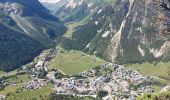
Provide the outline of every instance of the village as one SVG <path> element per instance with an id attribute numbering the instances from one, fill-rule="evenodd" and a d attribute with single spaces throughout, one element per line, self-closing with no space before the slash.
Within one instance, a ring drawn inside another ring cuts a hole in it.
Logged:
<path id="1" fill-rule="evenodd" d="M 97 92 L 100 91 L 105 91 L 109 94 L 102 98 L 105 100 L 123 99 L 125 99 L 129 98 L 130 100 L 134 100 L 138 95 L 142 95 L 144 93 L 151 93 L 154 91 L 150 84 L 149 83 L 150 78 L 148 77 L 143 77 L 138 71 L 127 68 L 124 66 L 111 63 L 107 63 L 102 65 L 83 72 L 77 75 L 68 76 L 66 77 L 62 77 L 62 73 L 58 70 L 48 71 L 48 60 L 46 63 L 46 59 L 48 59 L 48 57 L 43 57 L 43 53 L 41 56 L 42 59 L 39 60 L 33 69 L 33 76 L 34 76 L 33 80 L 29 82 L 26 86 L 27 89 L 37 89 L 46 86 L 49 82 L 53 82 L 55 87 L 51 88 L 55 91 L 56 94 L 65 95 L 70 95 L 83 97 L 90 96 L 96 98 L 97 96 Z M 41 74 L 42 74 L 42 70 L 47 72 L 43 79 L 38 78 L 40 73 Z M 57 77 L 60 76 L 60 78 Z"/>
<path id="2" fill-rule="evenodd" d="M 127 69 L 123 66 L 115 65 L 111 63 L 106 63 L 108 64 L 102 65 L 97 69 L 91 69 L 91 70 L 80 73 L 80 76 L 85 78 L 79 79 L 78 79 L 75 77 L 59 79 L 57 79 L 53 82 L 55 82 L 55 86 L 54 88 L 58 94 L 74 94 L 88 96 L 96 97 L 97 95 L 96 96 L 97 91 L 101 91 L 102 90 L 108 92 L 109 95 L 103 98 L 106 100 L 115 99 L 117 100 L 118 98 L 125 99 L 129 98 L 134 99 L 139 95 L 143 94 L 144 93 L 151 93 L 154 91 L 153 90 L 149 84 L 147 84 L 147 81 L 150 80 L 146 77 L 142 77 L 138 71 L 134 71 L 130 69 Z M 99 73 L 102 73 L 100 72 L 104 73 L 99 76 L 95 76 Z"/>
<path id="3" fill-rule="evenodd" d="M 102 98 L 104 100 L 122 100 L 124 99 L 135 100 L 136 97 L 145 93 L 150 93 L 154 92 L 154 90 L 149 82 L 150 78 L 148 77 L 143 77 L 138 71 L 128 68 L 126 68 L 126 66 L 114 64 L 109 62 L 105 64 L 98 66 L 86 71 L 82 72 L 77 75 L 65 75 L 60 71 L 56 69 L 50 70 L 49 69 L 50 59 L 52 58 L 53 54 L 45 55 L 47 54 L 43 53 L 39 56 L 38 60 L 34 66 L 34 67 L 28 69 L 25 67 L 23 67 L 23 70 L 29 73 L 31 78 L 31 80 L 25 84 L 25 86 L 20 90 L 17 91 L 20 92 L 25 91 L 27 90 L 43 88 L 44 87 L 51 83 L 53 83 L 53 87 L 50 89 L 54 90 L 57 95 L 69 95 L 81 97 L 90 97 L 97 98 L 98 96 L 98 92 L 100 91 L 104 92 L 105 96 L 104 94 Z M 0 95 L 0 98 L 5 98 L 5 95 Z M 55 50 L 55 53 L 60 52 L 57 50 Z"/>

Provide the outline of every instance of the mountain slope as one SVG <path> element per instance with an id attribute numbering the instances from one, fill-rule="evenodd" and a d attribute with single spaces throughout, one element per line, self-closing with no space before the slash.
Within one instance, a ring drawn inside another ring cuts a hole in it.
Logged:
<path id="1" fill-rule="evenodd" d="M 58 19 L 52 15 L 40 4 L 38 0 L 1 0 L 0 3 L 0 29 L 1 27 L 0 33 L 1 37 L 0 38 L 0 42 L 1 46 L 0 51 L 0 69 L 3 70 L 8 71 L 18 67 L 23 64 L 27 63 L 32 60 L 35 56 L 37 56 L 40 51 L 46 48 L 48 48 L 54 45 L 55 43 L 55 38 L 60 35 L 64 33 L 65 29 L 66 29 L 62 23 L 58 21 Z"/>
<path id="2" fill-rule="evenodd" d="M 61 41 L 61 45 L 68 49 L 75 49 L 82 50 L 91 54 L 95 54 L 113 62 L 123 63 L 147 61 L 160 60 L 166 61 L 170 60 L 169 54 L 170 50 L 169 49 L 170 45 L 169 36 L 169 32 L 170 13 L 166 7 L 160 6 L 161 2 L 165 2 L 165 4 L 169 4 L 168 0 L 137 0 L 81 0 L 81 3 L 75 0 L 70 0 L 62 4 L 64 5 L 56 10 L 56 16 L 60 16 L 63 15 L 64 20 L 70 24 L 70 21 L 72 25 L 78 24 L 74 27 L 74 31 L 70 32 L 71 38 L 63 36 L 63 39 Z M 81 9 L 86 10 L 83 12 Z M 83 6 L 86 5 L 86 8 Z M 69 19 L 74 18 L 76 19 Z"/>

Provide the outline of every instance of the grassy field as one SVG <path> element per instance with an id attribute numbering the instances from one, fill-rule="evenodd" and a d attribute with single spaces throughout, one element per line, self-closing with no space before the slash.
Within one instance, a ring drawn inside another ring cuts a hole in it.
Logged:
<path id="1" fill-rule="evenodd" d="M 20 89 L 25 86 L 26 82 L 30 81 L 29 80 L 28 75 L 26 74 L 22 75 L 17 75 L 16 77 L 12 77 L 6 80 L 7 81 L 11 83 L 16 82 L 16 85 L 11 86 L 13 85 L 6 86 L 2 91 L 1 89 L 0 94 L 8 95 L 6 99 L 7 100 L 41 100 L 39 99 L 47 100 L 47 97 L 49 100 L 49 95 L 54 91 L 50 88 L 52 88 L 52 84 L 49 84 L 45 87 L 39 88 L 41 89 L 33 90 L 25 90 L 25 88 L 22 92 L 18 93 L 17 92 L 18 89 Z M 17 83 L 17 82 L 21 81 L 21 79 L 23 84 Z"/>
<path id="2" fill-rule="evenodd" d="M 17 84 L 22 81 L 22 83 L 25 83 L 29 81 L 30 79 L 29 80 L 29 75 L 27 74 L 23 74 L 25 75 L 18 75 L 11 77 L 5 80 L 10 83 L 14 83 L 17 85 L 11 86 L 12 85 L 7 86 L 2 90 L 0 90 L 0 94 L 3 94 L 14 93 L 18 90 L 16 89 L 23 87 L 21 86 L 25 86 L 22 84 Z"/>
<path id="3" fill-rule="evenodd" d="M 65 24 L 66 25 L 68 30 L 64 35 L 66 37 L 71 39 L 72 38 L 72 34 L 76 31 L 76 28 L 83 25 L 87 23 L 87 21 L 90 17 L 91 16 L 87 16 L 87 17 L 80 21 L 77 21 Z"/>
<path id="4" fill-rule="evenodd" d="M 52 64 L 52 68 L 56 68 L 62 71 L 67 74 L 73 74 L 71 75 L 77 74 L 81 72 L 97 66 L 105 63 L 105 61 L 101 59 L 94 56 L 91 56 L 79 51 L 72 50 L 68 51 L 62 50 L 57 56 L 54 60 Z"/>
<path id="5" fill-rule="evenodd" d="M 0 70 L 0 75 L 4 74 L 5 72 Z"/>
<path id="6" fill-rule="evenodd" d="M 68 31 L 63 35 L 66 37 L 71 39 L 72 37 L 73 32 L 74 33 L 76 29 L 75 28 L 80 24 L 78 23 L 68 23 L 70 24 L 66 24 L 66 25 L 68 29 Z"/>
<path id="7" fill-rule="evenodd" d="M 163 88 L 165 86 L 170 84 L 170 79 L 169 81 L 170 73 L 170 62 L 165 63 L 161 62 L 157 64 L 150 63 L 136 64 L 129 64 L 128 67 L 130 67 L 130 68 L 138 70 L 142 75 L 147 76 L 151 76 L 155 79 L 152 79 L 157 83 L 162 84 L 161 86 L 159 85 L 153 85 L 154 88 L 156 92 L 161 90 L 161 88 Z M 166 85 L 163 85 L 164 84 Z"/>
<path id="8" fill-rule="evenodd" d="M 16 81 L 16 83 L 20 81 L 27 82 L 30 80 L 29 77 L 29 75 L 27 74 L 23 74 L 25 75 L 17 75 L 6 80 L 7 81 L 11 83 L 15 83 Z"/>
<path id="9" fill-rule="evenodd" d="M 17 74 L 17 70 L 13 70 L 15 71 L 10 71 L 10 73 L 2 71 L 0 71 L 0 78 L 3 77 L 16 75 Z"/>
<path id="10" fill-rule="evenodd" d="M 170 62 L 165 63 L 161 62 L 157 64 L 148 63 L 138 64 L 127 65 L 132 68 L 140 71 L 143 75 L 154 76 L 158 76 L 169 77 L 168 73 L 169 75 L 170 73 L 169 74 L 170 68 Z"/>
<path id="11" fill-rule="evenodd" d="M 44 87 L 36 90 L 32 90 L 24 91 L 20 93 L 16 93 L 11 95 L 6 99 L 8 100 L 47 100 L 47 97 L 49 100 L 49 95 L 54 91 L 50 90 L 52 89 L 48 87 Z"/>
<path id="12" fill-rule="evenodd" d="M 17 86 L 9 86 L 5 87 L 6 88 L 2 90 L 1 89 L 0 94 L 8 95 L 6 94 L 12 94 L 16 92 L 19 87 L 20 89 L 20 85 L 15 85 Z"/>

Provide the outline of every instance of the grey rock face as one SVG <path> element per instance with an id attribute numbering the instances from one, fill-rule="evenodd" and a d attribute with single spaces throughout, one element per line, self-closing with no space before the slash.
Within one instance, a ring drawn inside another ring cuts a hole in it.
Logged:
<path id="1" fill-rule="evenodd" d="M 169 8 L 170 2 L 167 0 L 83 0 L 85 6 L 87 4 L 86 14 L 82 18 L 82 20 L 86 18 L 86 22 L 83 26 L 78 26 L 73 34 L 72 40 L 67 39 L 65 38 L 62 42 L 65 46 L 70 48 L 79 49 L 89 53 L 97 55 L 113 62 L 125 63 L 130 62 L 150 61 L 157 60 L 166 60 L 164 61 L 170 60 L 170 58 L 168 55 L 170 52 L 169 47 L 170 49 L 170 40 L 169 42 L 170 36 L 170 12 Z M 82 5 L 73 7 L 73 5 L 68 9 L 66 11 L 66 4 L 59 8 L 57 15 L 61 15 L 65 11 L 73 13 L 73 17 L 80 16 L 80 13 L 76 10 L 73 8 L 79 7 L 79 8 L 83 7 Z M 77 11 L 76 13 L 73 11 Z"/>

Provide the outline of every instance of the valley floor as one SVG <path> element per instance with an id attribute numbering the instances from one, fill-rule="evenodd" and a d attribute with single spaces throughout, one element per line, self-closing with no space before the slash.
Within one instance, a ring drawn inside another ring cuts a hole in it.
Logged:
<path id="1" fill-rule="evenodd" d="M 45 100 L 57 98 L 66 98 L 70 100 L 79 100 L 81 99 L 86 100 L 103 99 L 105 100 L 109 98 L 112 99 L 121 99 L 119 100 L 130 98 L 132 99 L 145 93 L 149 93 L 158 92 L 164 87 L 169 85 L 169 62 L 167 63 L 149 64 L 151 63 L 137 64 L 129 64 L 126 68 L 126 65 L 119 65 L 107 62 L 97 57 L 92 55 L 88 55 L 82 52 L 73 50 L 68 51 L 63 49 L 59 47 L 54 48 L 56 49 L 50 49 L 44 51 L 30 63 L 26 65 L 22 66 L 23 67 L 12 72 L 7 73 L 1 72 L 0 95 L 0 99 L 6 98 L 8 100 L 30 100 L 34 99 L 37 100 L 41 100 L 45 99 Z"/>
<path id="2" fill-rule="evenodd" d="M 68 51 L 60 48 L 60 50 L 57 54 L 57 55 L 52 62 L 51 69 L 54 68 L 54 69 L 58 69 L 64 72 L 64 73 L 73 75 L 78 74 L 81 72 L 92 68 L 103 64 L 106 63 L 105 61 L 93 55 L 88 55 L 84 53 L 79 51 L 73 50 Z"/>

